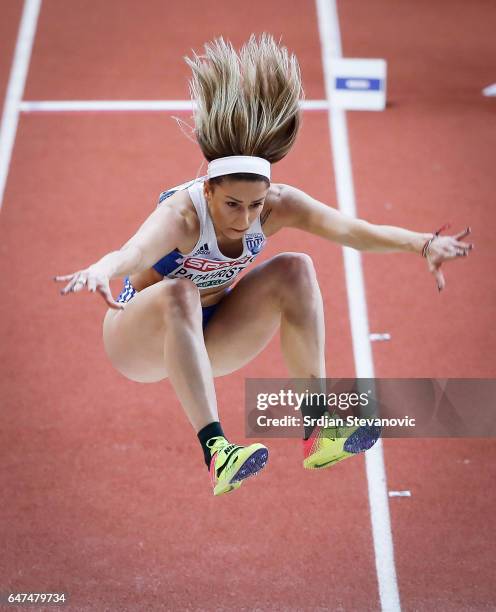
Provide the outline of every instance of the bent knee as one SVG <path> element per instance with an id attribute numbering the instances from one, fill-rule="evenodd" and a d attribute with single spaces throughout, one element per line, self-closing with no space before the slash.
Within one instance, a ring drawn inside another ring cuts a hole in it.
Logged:
<path id="1" fill-rule="evenodd" d="M 305 253 L 289 252 L 276 256 L 277 263 L 281 270 L 284 282 L 290 285 L 298 284 L 302 282 L 306 283 L 316 281 L 316 274 L 313 262 L 310 256 Z"/>
<path id="2" fill-rule="evenodd" d="M 175 311 L 180 311 L 182 315 L 195 312 L 200 306 L 200 298 L 199 291 L 196 285 L 188 279 L 165 279 L 158 284 L 157 295 L 159 304 L 170 314 Z"/>

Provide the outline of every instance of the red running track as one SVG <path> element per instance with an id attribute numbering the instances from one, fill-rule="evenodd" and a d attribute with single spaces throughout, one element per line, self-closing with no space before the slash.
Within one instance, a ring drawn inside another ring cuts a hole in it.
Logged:
<path id="1" fill-rule="evenodd" d="M 0 436 L 3 464 L 1 518 L 0 590 L 64 590 L 71 594 L 70 610 L 380 610 L 363 456 L 316 474 L 302 471 L 299 444 L 294 440 L 270 440 L 271 460 L 264 474 L 234 495 L 213 499 L 198 445 L 168 382 L 151 385 L 131 383 L 111 368 L 100 340 L 105 303 L 89 294 L 60 298 L 49 276 L 81 268 L 124 243 L 153 208 L 159 191 L 197 175 L 202 157 L 167 113 L 22 114 L 0 218 L 2 425 Z M 348 113 L 348 120 L 358 214 L 369 220 L 428 232 L 449 219 L 455 227 L 472 224 L 476 249 L 472 258 L 446 268 L 447 291 L 439 296 L 421 258 L 402 255 L 363 255 L 370 330 L 391 332 L 392 342 L 373 345 L 377 377 L 494 377 L 494 292 L 489 281 L 494 267 L 491 154 L 494 149 L 494 101 L 480 97 L 480 89 L 494 79 L 494 8 L 487 3 L 348 2 L 338 4 L 345 57 L 384 57 L 388 60 L 390 108 L 384 113 Z M 221 33 L 238 46 L 253 32 L 270 31 L 298 55 L 308 99 L 323 99 L 324 92 L 316 14 L 313 2 L 216 2 L 214 13 L 193 2 L 167 6 L 160 1 L 105 3 L 47 0 L 42 5 L 24 99 L 187 99 L 188 70 L 181 57 Z M 413 497 L 390 499 L 399 589 L 403 610 L 492 610 L 496 597 L 490 570 L 495 558 L 490 538 L 495 529 L 493 489 L 496 446 L 492 440 L 386 440 L 384 446 L 389 489 L 411 489 Z M 354 369 L 342 257 L 338 247 L 289 230 L 271 239 L 266 258 L 282 250 L 307 251 L 315 262 L 325 301 L 329 377 L 353 377 Z M 307 111 L 295 149 L 274 170 L 274 181 L 292 183 L 325 203 L 336 204 L 326 113 Z M 286 375 L 276 338 L 254 362 L 234 375 L 216 380 L 221 417 L 231 438 L 242 441 L 244 377 Z M 0 88 L 4 93 L 23 3 L 13 1 L 2 6 Z"/>

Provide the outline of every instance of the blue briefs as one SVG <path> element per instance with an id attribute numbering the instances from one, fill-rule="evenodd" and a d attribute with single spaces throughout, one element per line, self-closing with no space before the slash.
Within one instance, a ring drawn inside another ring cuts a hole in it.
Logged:
<path id="1" fill-rule="evenodd" d="M 122 290 L 119 296 L 116 301 L 122 303 L 126 303 L 132 299 L 137 292 L 137 291 L 133 286 L 130 281 L 129 276 L 124 277 L 124 285 Z M 202 325 L 203 329 L 204 329 L 217 308 L 220 302 L 219 303 L 206 307 L 202 307 Z M 230 291 L 231 287 L 227 290 Z"/>

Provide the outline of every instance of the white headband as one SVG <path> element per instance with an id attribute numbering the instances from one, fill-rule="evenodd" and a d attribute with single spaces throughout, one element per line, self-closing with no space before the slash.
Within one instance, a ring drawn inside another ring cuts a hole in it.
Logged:
<path id="1" fill-rule="evenodd" d="M 208 165 L 208 169 L 207 174 L 209 179 L 219 176 L 236 173 L 252 173 L 264 176 L 270 180 L 271 168 L 271 163 L 262 158 L 253 156 L 230 156 L 226 157 L 220 158 L 211 161 Z"/>

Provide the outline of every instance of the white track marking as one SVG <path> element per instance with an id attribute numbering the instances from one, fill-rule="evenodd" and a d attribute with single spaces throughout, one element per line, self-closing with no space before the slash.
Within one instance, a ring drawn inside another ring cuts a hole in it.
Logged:
<path id="1" fill-rule="evenodd" d="M 192 110 L 193 106 L 191 101 L 187 100 L 62 100 L 60 101 L 23 101 L 21 104 L 21 111 L 26 112 L 61 112 L 94 111 L 165 111 L 169 110 L 176 111 L 185 111 Z"/>
<path id="2" fill-rule="evenodd" d="M 20 110 L 23 112 L 73 112 L 96 111 L 188 111 L 193 110 L 193 103 L 189 100 L 78 100 L 64 100 L 60 101 L 24 101 L 20 103 Z M 301 110 L 328 110 L 328 104 L 326 100 L 304 100 L 300 105 Z"/>
<path id="3" fill-rule="evenodd" d="M 3 109 L 2 121 L 0 127 L 0 211 L 2 205 L 12 152 L 15 140 L 19 115 L 19 105 L 23 95 L 39 13 L 41 5 L 41 0 L 25 0 L 23 11 L 19 28 L 16 46 Z"/>
<path id="4" fill-rule="evenodd" d="M 485 87 L 482 91 L 483 95 L 486 96 L 490 97 L 491 96 L 496 96 L 496 83 Z"/>
<path id="5" fill-rule="evenodd" d="M 391 337 L 390 333 L 386 332 L 384 333 L 370 333 L 369 338 L 371 342 L 380 341 L 386 341 L 391 339 Z"/>
<path id="6" fill-rule="evenodd" d="M 329 126 L 332 146 L 338 205 L 340 210 L 349 215 L 356 216 L 356 210 L 345 111 L 332 107 L 332 80 L 331 59 L 342 57 L 340 30 L 335 0 L 316 0 L 326 94 L 329 105 Z M 384 463 L 382 442 L 380 439 L 365 455 L 369 498 L 376 567 L 381 605 L 383 611 L 392 612 L 401 610 L 396 574 Z M 356 374 L 357 378 L 375 378 L 368 323 L 368 317 L 360 252 L 344 246 L 343 251 L 347 293 L 350 312 L 351 328 Z"/>

